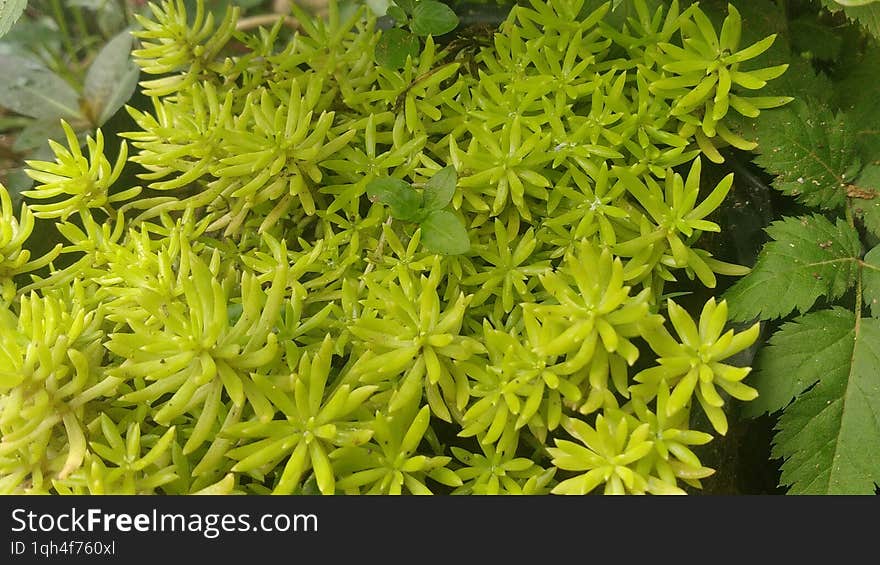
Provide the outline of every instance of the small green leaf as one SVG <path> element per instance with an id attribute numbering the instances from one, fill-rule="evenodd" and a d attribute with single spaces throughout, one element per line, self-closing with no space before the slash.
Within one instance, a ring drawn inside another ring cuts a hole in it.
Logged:
<path id="1" fill-rule="evenodd" d="M 466 253 L 470 248 L 470 244 L 465 226 L 462 220 L 451 212 L 443 210 L 435 210 L 429 214 L 421 224 L 421 240 L 425 247 L 433 252 L 451 255 Z"/>
<path id="2" fill-rule="evenodd" d="M 457 180 L 457 174 L 453 166 L 448 166 L 436 172 L 425 184 L 424 201 L 424 209 L 429 212 L 445 208 L 451 201 L 455 191 Z"/>
<path id="3" fill-rule="evenodd" d="M 375 56 L 377 63 L 387 68 L 398 69 L 404 67 L 407 57 L 416 58 L 420 51 L 420 44 L 418 38 L 412 34 L 400 28 L 392 28 L 383 32 L 375 48 Z"/>
<path id="4" fill-rule="evenodd" d="M 865 255 L 862 274 L 862 281 L 864 297 L 866 304 L 870 307 L 873 317 L 880 318 L 880 245 L 873 248 Z"/>
<path id="5" fill-rule="evenodd" d="M 413 10 L 413 20 L 411 26 L 413 33 L 420 36 L 432 35 L 437 36 L 442 35 L 451 31 L 457 27 L 459 22 L 458 17 L 452 9 L 446 5 L 433 0 L 423 0 L 417 4 Z"/>
<path id="6" fill-rule="evenodd" d="M 407 182 L 396 178 L 387 177 L 371 181 L 367 186 L 367 194 L 372 202 L 381 202 L 389 206 L 393 217 L 405 221 L 416 221 L 422 214 L 422 196 Z"/>
<path id="7" fill-rule="evenodd" d="M 416 0 L 395 0 L 393 5 L 397 6 L 405 12 L 405 13 L 410 14 L 412 13 L 416 5 Z"/>
<path id="8" fill-rule="evenodd" d="M 394 19 L 395 23 L 400 24 L 404 24 L 408 20 L 407 13 L 400 7 L 396 5 L 390 5 L 387 10 L 386 15 Z"/>

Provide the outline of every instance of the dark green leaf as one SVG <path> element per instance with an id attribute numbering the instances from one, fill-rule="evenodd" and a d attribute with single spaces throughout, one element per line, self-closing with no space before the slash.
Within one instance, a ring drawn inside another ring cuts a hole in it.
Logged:
<path id="1" fill-rule="evenodd" d="M 406 63 L 407 57 L 416 58 L 420 51 L 420 44 L 418 38 L 412 34 L 400 28 L 392 28 L 383 32 L 375 48 L 375 55 L 377 63 L 387 68 L 396 69 L 403 68 Z"/>
<path id="2" fill-rule="evenodd" d="M 413 10 L 413 20 L 411 26 L 413 33 L 420 36 L 432 35 L 437 36 L 450 32 L 458 26 L 458 18 L 454 11 L 448 6 L 439 2 L 432 0 L 422 0 L 416 4 Z"/>
<path id="3" fill-rule="evenodd" d="M 790 486 L 789 494 L 874 494 L 880 479 L 880 451 L 874 447 L 880 444 L 880 388 L 877 384 L 877 370 L 880 365 L 880 320 L 873 318 L 856 318 L 851 311 L 837 309 L 811 313 L 785 327 L 786 338 L 799 352 L 790 359 L 802 358 L 806 365 L 778 368 L 764 378 L 783 380 L 818 379 L 816 384 L 787 407 L 779 418 L 771 456 L 784 459 L 780 483 Z M 793 393 L 805 384 L 786 384 Z M 778 348 L 767 354 L 789 355 Z M 806 346 L 813 350 L 808 357 L 803 351 Z M 808 369 L 811 363 L 822 368 L 816 370 Z"/>
<path id="4" fill-rule="evenodd" d="M 461 219 L 451 212 L 443 210 L 438 210 L 430 213 L 421 223 L 421 242 L 429 250 L 433 252 L 451 255 L 466 253 L 471 248 L 466 228 Z"/>
<path id="5" fill-rule="evenodd" d="M 852 313 L 842 309 L 815 311 L 785 324 L 771 336 L 766 345 L 759 350 L 754 365 L 755 371 L 747 377 L 748 384 L 759 390 L 759 397 L 743 406 L 743 414 L 750 418 L 765 414 L 772 414 L 787 407 L 795 398 L 805 392 L 825 375 L 839 368 L 836 364 L 838 359 L 852 348 Z"/>
<path id="6" fill-rule="evenodd" d="M 861 6 L 849 6 L 845 7 L 834 0 L 822 0 L 822 4 L 832 12 L 844 10 L 847 17 L 852 20 L 856 21 L 860 24 L 875 37 L 880 37 L 880 3 L 874 3 Z"/>
<path id="7" fill-rule="evenodd" d="M 389 206 L 393 217 L 405 221 L 416 221 L 421 216 L 422 202 L 422 196 L 408 183 L 400 179 L 389 177 L 372 180 L 367 186 L 367 194 L 372 202 L 381 202 Z"/>
<path id="8" fill-rule="evenodd" d="M 835 61 L 840 54 L 843 41 L 839 34 L 818 20 L 815 14 L 801 16 L 789 24 L 792 46 L 801 53 L 809 53 L 815 58 L 827 61 Z"/>
<path id="9" fill-rule="evenodd" d="M 781 108 L 762 112 L 763 119 L 759 122 L 757 134 L 760 154 L 754 162 L 776 177 L 772 183 L 773 187 L 809 206 L 831 209 L 842 206 L 846 200 L 846 188 L 860 170 L 860 159 L 856 150 L 853 129 L 843 113 L 834 114 L 827 106 L 809 99 L 795 101 Z"/>
<path id="10" fill-rule="evenodd" d="M 862 277 L 863 297 L 866 304 L 870 307 L 873 317 L 880 318 L 880 244 L 866 254 L 864 258 L 864 263 L 862 267 Z"/>
<path id="11" fill-rule="evenodd" d="M 447 166 L 435 173 L 427 182 L 425 186 L 424 199 L 424 210 L 429 211 L 440 210 L 446 207 L 452 199 L 455 191 L 457 180 L 457 174 L 453 166 Z"/>
<path id="12" fill-rule="evenodd" d="M 772 223 L 766 230 L 772 240 L 764 246 L 752 271 L 741 279 L 726 292 L 732 319 L 747 321 L 755 318 L 770 319 L 786 316 L 795 309 L 802 313 L 810 309 L 821 295 L 834 299 L 840 297 L 855 282 L 861 248 L 858 233 L 842 220 L 834 224 L 823 216 L 814 215 L 809 217 L 789 217 Z"/>
<path id="13" fill-rule="evenodd" d="M 864 162 L 869 163 L 880 163 L 880 103 L 880 83 L 877 79 L 877 71 L 880 67 L 880 46 L 874 46 L 866 51 L 862 57 L 844 58 L 843 62 L 847 63 L 843 78 L 834 87 L 835 101 L 848 115 L 858 149 Z"/>
<path id="14" fill-rule="evenodd" d="M 0 105 L 19 114 L 37 118 L 64 118 L 70 121 L 78 121 L 83 119 L 79 107 L 79 95 L 65 80 L 32 59 L 10 55 L 0 55 L 0 89 Z"/>
<path id="15" fill-rule="evenodd" d="M 853 209 L 856 216 L 874 235 L 880 236 L 880 165 L 870 165 L 865 167 L 851 188 L 851 194 L 855 197 L 851 199 Z"/>

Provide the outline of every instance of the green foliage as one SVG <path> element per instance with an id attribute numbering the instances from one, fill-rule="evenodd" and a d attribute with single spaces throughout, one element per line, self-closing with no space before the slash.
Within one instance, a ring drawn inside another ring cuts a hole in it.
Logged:
<path id="1" fill-rule="evenodd" d="M 838 208 L 845 202 L 847 195 L 847 186 L 862 167 L 853 136 L 854 129 L 839 112 L 835 117 L 830 109 L 813 100 L 802 99 L 758 122 L 757 136 L 762 148 L 755 162 L 774 177 L 773 187 L 809 206 L 830 209 Z"/>
<path id="2" fill-rule="evenodd" d="M 386 15 L 393 19 L 394 26 L 382 34 L 376 47 L 375 61 L 386 68 L 399 69 L 404 67 L 408 58 L 416 59 L 421 49 L 421 38 L 429 36 L 441 36 L 454 30 L 459 24 L 458 15 L 446 4 L 433 0 L 395 0 L 389 4 Z"/>
<path id="3" fill-rule="evenodd" d="M 667 298 L 669 292 L 708 292 L 748 269 L 714 257 L 703 234 L 719 232 L 718 212 L 735 184 L 732 175 L 708 183 L 703 156 L 717 161 L 726 145 L 744 145 L 726 124 L 732 109 L 754 116 L 789 99 L 750 96 L 785 70 L 784 65 L 748 69 L 774 39 L 739 47 L 739 13 L 731 6 L 719 35 L 699 8 L 634 1 L 634 17 L 612 26 L 610 2 L 589 11 L 581 0 L 541 0 L 515 7 L 489 43 L 466 54 L 432 38 L 452 23 L 436 15 L 424 28 L 417 18 L 434 10 L 429 3 L 397 5 L 413 18 L 413 32 L 430 29 L 421 50 L 397 68 L 376 64 L 383 34 L 364 8 L 345 17 L 331 1 L 326 19 L 299 17 L 303 29 L 288 37 L 281 23 L 249 33 L 236 31 L 236 8 L 215 19 L 200 3 L 192 14 L 183 2 L 171 0 L 149 6 L 133 52 L 151 108 L 126 108 L 134 122 L 114 166 L 104 154 L 102 132 L 87 140 L 85 156 L 68 126 L 68 147 L 52 144 L 55 159 L 29 163 L 36 184 L 18 218 L 3 200 L 4 300 L 0 305 L 0 354 L 15 371 L 0 374 L 0 486 L 5 493 L 487 493 L 688 493 L 715 472 L 701 463 L 701 447 L 726 432 L 730 405 L 756 397 L 733 356 L 754 344 L 759 328 L 728 329 L 727 303 L 709 298 L 698 317 Z M 37 220 L 56 230 L 59 249 L 30 261 L 30 225 Z M 127 162 L 138 166 L 136 179 L 118 172 Z"/>
<path id="4" fill-rule="evenodd" d="M 841 219 L 834 224 L 820 214 L 798 218 L 787 218 L 774 222 L 766 230 L 772 241 L 765 245 L 752 272 L 729 289 L 727 296 L 734 305 L 732 313 L 736 319 L 747 320 L 756 317 L 771 319 L 786 316 L 795 310 L 805 314 L 821 296 L 831 300 L 839 299 L 855 282 L 859 274 L 859 257 L 861 250 L 858 233 Z M 767 300 L 768 293 L 774 300 Z"/>
<path id="5" fill-rule="evenodd" d="M 785 324 L 773 337 L 758 359 L 758 368 L 761 375 L 758 386 L 767 397 L 759 407 L 769 411 L 785 409 L 780 420 L 773 456 L 786 459 L 782 469 L 781 483 L 789 485 L 791 494 L 874 494 L 876 485 L 880 480 L 877 471 L 880 466 L 876 451 L 865 447 L 880 441 L 880 429 L 877 425 L 880 397 L 876 392 L 877 368 L 880 364 L 880 321 L 875 318 L 858 319 L 852 312 L 839 307 L 809 313 Z"/>
<path id="6" fill-rule="evenodd" d="M 18 19 L 24 11 L 27 5 L 27 0 L 2 0 L 0 3 L 0 37 L 6 34 L 12 26 Z"/>
<path id="7" fill-rule="evenodd" d="M 800 203 L 766 229 L 769 238 L 751 272 L 726 291 L 734 320 L 766 320 L 773 333 L 758 354 L 749 382 L 760 394 L 745 410 L 748 415 L 773 414 L 777 419 L 772 456 L 783 460 L 780 481 L 793 494 L 874 494 L 880 482 L 880 461 L 868 446 L 878 442 L 877 416 L 880 411 L 880 399 L 875 392 L 880 374 L 877 295 L 877 244 L 880 231 L 877 215 L 880 180 L 876 165 L 880 152 L 875 133 L 876 111 L 873 73 L 859 65 L 876 60 L 876 40 L 863 32 L 877 33 L 875 7 L 866 3 L 822 2 L 834 11 L 845 8 L 847 17 L 856 18 L 865 29 L 838 25 L 834 29 L 841 44 L 853 46 L 853 37 L 864 46 L 851 52 L 828 53 L 823 65 L 832 65 L 830 75 L 818 74 L 801 83 L 798 101 L 785 108 L 764 112 L 747 130 L 755 133 L 759 144 L 755 161 L 773 178 L 771 186 Z"/>
<path id="8" fill-rule="evenodd" d="M 430 251 L 447 254 L 459 254 L 467 252 L 470 248 L 467 232 L 462 220 L 451 212 L 445 209 L 451 201 L 456 187 L 457 175 L 453 166 L 447 166 L 437 172 L 426 182 L 422 191 L 418 191 L 406 182 L 389 177 L 372 180 L 366 187 L 368 197 L 373 201 L 380 201 L 390 206 L 392 217 L 399 220 L 416 222 L 421 228 L 421 243 Z"/>
<path id="9" fill-rule="evenodd" d="M 876 37 L 880 37 L 880 6 L 873 5 L 877 0 L 821 0 L 822 5 L 827 9 L 833 12 L 843 11 L 848 19 L 855 20 L 869 32 Z"/>

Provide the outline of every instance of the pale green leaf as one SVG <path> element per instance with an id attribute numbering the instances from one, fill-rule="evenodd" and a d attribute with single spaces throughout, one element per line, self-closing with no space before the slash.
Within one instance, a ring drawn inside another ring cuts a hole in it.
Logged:
<path id="1" fill-rule="evenodd" d="M 41 64 L 32 59 L 13 55 L 0 55 L 0 77 L 5 77 L 0 82 L 0 106 L 20 114 L 37 118 L 64 118 L 70 121 L 83 120 L 79 107 L 79 95 L 66 81 Z"/>
<path id="2" fill-rule="evenodd" d="M 134 93 L 139 76 L 139 69 L 130 56 L 132 41 L 130 30 L 126 29 L 110 40 L 99 52 L 87 71 L 84 83 L 83 97 L 89 106 L 98 126 L 110 119 Z"/>
<path id="3" fill-rule="evenodd" d="M 0 37 L 6 34 L 19 18 L 23 12 L 27 5 L 27 0 L 0 0 Z"/>

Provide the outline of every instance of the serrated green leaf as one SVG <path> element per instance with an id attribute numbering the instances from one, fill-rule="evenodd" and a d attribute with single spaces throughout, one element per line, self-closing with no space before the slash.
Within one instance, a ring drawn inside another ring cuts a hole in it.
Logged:
<path id="1" fill-rule="evenodd" d="M 424 201 L 423 206 L 426 211 L 440 210 L 446 207 L 452 199 L 455 191 L 457 180 L 457 174 L 454 166 L 447 166 L 435 173 L 426 183 L 423 197 Z"/>
<path id="2" fill-rule="evenodd" d="M 852 350 L 852 326 L 847 324 L 853 313 L 840 308 L 809 313 L 781 326 L 759 351 L 754 364 L 754 372 L 747 377 L 748 384 L 759 390 L 759 397 L 743 406 L 743 414 L 748 417 L 755 417 L 763 413 L 771 414 L 785 408 L 798 396 L 815 384 L 824 376 L 837 368 L 836 363 L 842 352 Z"/>
<path id="3" fill-rule="evenodd" d="M 739 280 L 726 293 L 731 319 L 746 321 L 756 318 L 767 319 L 782 317 L 796 310 L 802 313 L 810 309 L 819 297 L 838 298 L 856 281 L 860 245 L 858 233 L 842 220 L 838 220 L 836 225 L 820 214 L 807 217 L 788 217 L 773 223 L 765 229 L 771 239 L 763 248 L 751 273 Z"/>
<path id="4" fill-rule="evenodd" d="M 842 76 L 833 89 L 836 104 L 847 113 L 857 147 L 864 163 L 880 163 L 880 106 L 877 102 L 880 98 L 880 83 L 877 79 L 877 69 L 880 69 L 880 45 L 870 48 L 860 57 L 846 61 L 846 70 L 841 72 Z"/>
<path id="5" fill-rule="evenodd" d="M 823 5 L 832 12 L 836 12 L 843 10 L 849 19 L 857 22 L 873 35 L 880 38 L 880 4 L 874 3 L 863 5 L 857 5 L 845 6 L 835 0 L 821 0 Z"/>
<path id="6" fill-rule="evenodd" d="M 458 17 L 450 7 L 440 2 L 432 0 L 422 0 L 415 5 L 412 11 L 412 19 L 411 28 L 413 33 L 419 36 L 425 36 L 430 35 L 439 36 L 454 30 L 458 25 Z"/>
<path id="7" fill-rule="evenodd" d="M 440 210 L 430 213 L 421 224 L 421 243 L 432 252 L 452 255 L 466 253 L 470 248 L 469 238 L 464 224 L 460 218 L 451 212 L 444 210 Z"/>
<path id="8" fill-rule="evenodd" d="M 36 118 L 64 118 L 71 122 L 84 120 L 79 108 L 79 95 L 66 81 L 33 59 L 11 55 L 0 55 L 0 76 L 5 77 L 0 82 L 0 105 L 17 113 Z"/>
<path id="9" fill-rule="evenodd" d="M 842 37 L 831 28 L 818 20 L 815 14 L 809 14 L 791 21 L 789 25 L 792 46 L 801 53 L 809 53 L 817 59 L 828 61 L 835 61 L 840 54 L 843 41 Z"/>
<path id="10" fill-rule="evenodd" d="M 17 21 L 27 6 L 27 0 L 0 0 L 0 37 L 5 35 Z"/>
<path id="11" fill-rule="evenodd" d="M 89 67 L 84 81 L 83 96 L 91 110 L 96 126 L 100 126 L 112 117 L 134 93 L 139 76 L 139 69 L 130 56 L 132 41 L 130 30 L 126 29 L 115 36 L 103 47 Z"/>
<path id="12" fill-rule="evenodd" d="M 784 107 L 763 112 L 767 116 L 758 123 L 757 138 L 759 155 L 753 161 L 775 177 L 771 186 L 784 193 L 793 196 L 805 205 L 830 209 L 841 207 L 846 202 L 846 186 L 857 175 L 861 165 L 856 149 L 851 127 L 842 113 L 834 114 L 828 107 L 813 100 L 809 99 L 796 101 Z"/>
<path id="13" fill-rule="evenodd" d="M 400 28 L 392 28 L 383 32 L 375 48 L 375 56 L 377 63 L 387 68 L 394 69 L 398 69 L 403 68 L 408 57 L 415 59 L 418 55 L 420 51 L 420 46 L 418 38 L 412 34 Z"/>
<path id="14" fill-rule="evenodd" d="M 868 252 L 863 259 L 862 272 L 862 278 L 863 298 L 866 304 L 870 307 L 873 317 L 880 318 L 880 244 Z"/>
<path id="15" fill-rule="evenodd" d="M 378 201 L 390 206 L 393 218 L 405 221 L 414 221 L 421 216 L 422 196 L 407 182 L 396 178 L 386 177 L 371 181 L 367 186 L 367 196 L 374 202 Z"/>
<path id="16" fill-rule="evenodd" d="M 850 188 L 851 202 L 855 216 L 875 235 L 880 236 L 880 165 L 871 165 L 864 168 Z"/>
<path id="17" fill-rule="evenodd" d="M 814 359 L 827 367 L 814 387 L 797 398 L 780 416 L 773 441 L 772 457 L 784 459 L 780 482 L 790 487 L 789 494 L 874 494 L 876 486 L 880 481 L 880 451 L 874 447 L 880 444 L 880 387 L 878 383 L 878 368 L 880 364 L 880 320 L 873 318 L 857 319 L 852 312 L 836 309 L 832 311 L 811 313 L 796 322 L 813 335 L 822 330 L 839 337 L 838 346 L 828 349 L 814 348 Z M 798 378 L 789 368 L 775 375 L 777 379 Z"/>

